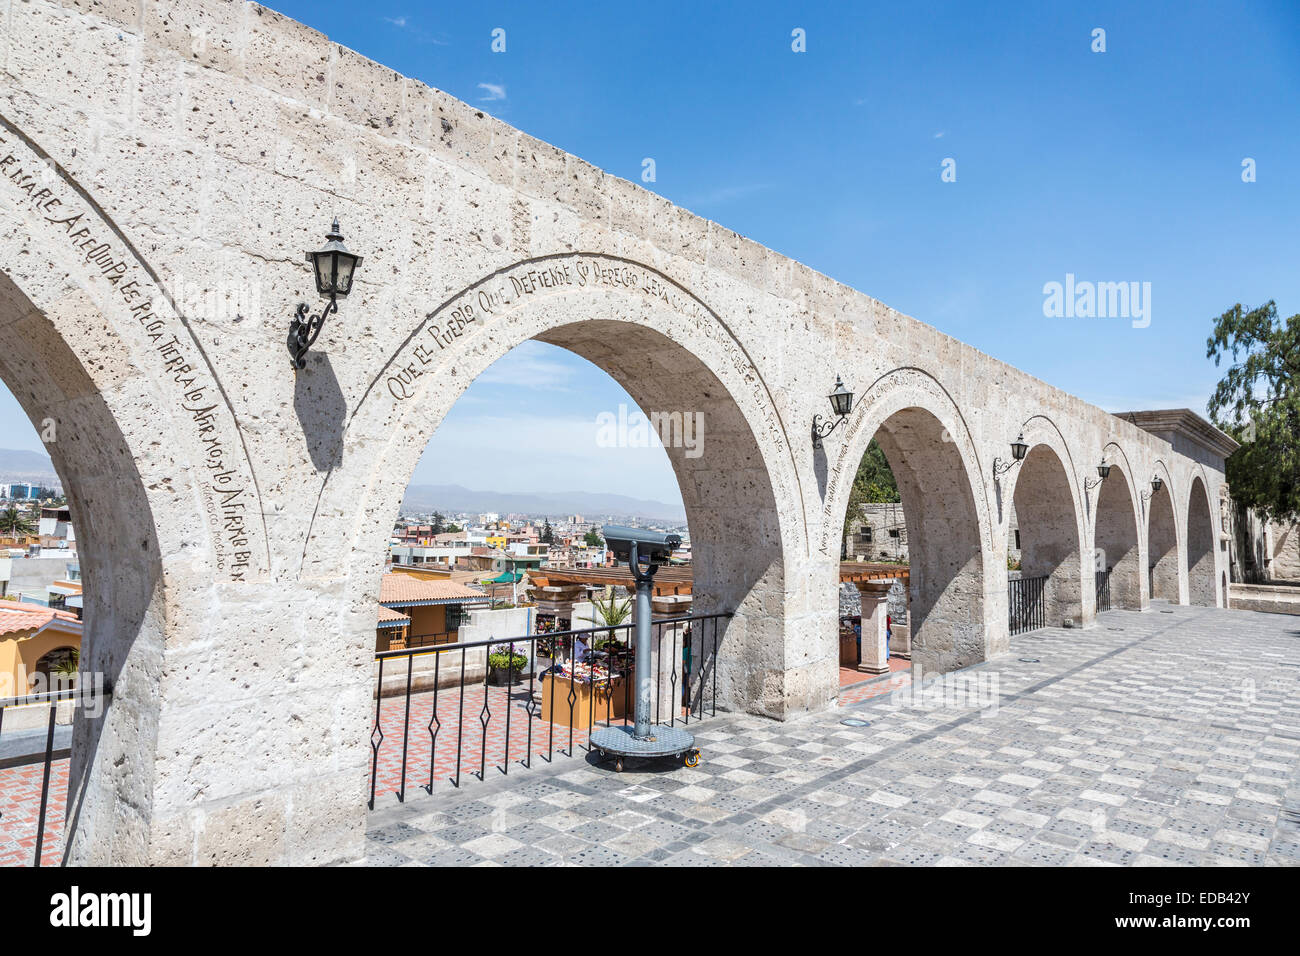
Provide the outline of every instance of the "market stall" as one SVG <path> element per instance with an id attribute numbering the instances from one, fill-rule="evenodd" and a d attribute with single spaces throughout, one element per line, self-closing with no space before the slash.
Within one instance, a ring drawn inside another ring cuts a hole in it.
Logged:
<path id="1" fill-rule="evenodd" d="M 622 718 L 627 711 L 626 706 L 630 694 L 624 673 L 616 669 L 612 675 L 606 662 L 576 663 L 565 661 L 541 676 L 542 697 L 539 717 L 560 726 L 584 728 L 608 721 Z M 574 698 L 570 707 L 570 692 Z"/>

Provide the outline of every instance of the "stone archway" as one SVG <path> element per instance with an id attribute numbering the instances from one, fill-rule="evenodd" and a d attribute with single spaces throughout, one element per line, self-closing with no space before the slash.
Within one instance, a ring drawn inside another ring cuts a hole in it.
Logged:
<path id="1" fill-rule="evenodd" d="M 1094 596 L 1085 592 L 1079 515 L 1075 506 L 1076 492 L 1068 470 L 1057 449 L 1046 443 L 1032 445 L 1014 478 L 1013 496 L 1020 541 L 1022 578 L 1045 578 L 1043 589 L 1044 619 L 1049 626 L 1059 626 L 1066 620 L 1078 625 L 1085 623 L 1095 615 Z"/>
<path id="2" fill-rule="evenodd" d="M 647 414 L 698 414 L 704 424 L 698 453 L 679 446 L 665 449 L 678 479 L 693 538 L 695 613 L 735 612 L 722 633 L 718 664 L 718 705 L 774 716 L 825 704 L 834 694 L 834 671 L 823 676 L 812 659 L 793 661 L 788 657 L 786 560 L 789 553 L 803 550 L 801 508 L 788 445 L 764 383 L 722 319 L 680 284 L 642 263 L 590 254 L 528 260 L 484 278 L 428 313 L 373 381 L 345 427 L 341 444 L 344 470 L 360 473 L 353 455 L 369 455 L 365 486 L 326 482 L 304 557 L 303 574 L 324 573 L 339 552 L 337 535 L 353 542 L 352 552 L 374 555 L 375 560 L 347 576 L 357 603 L 373 599 L 382 552 L 406 486 L 424 447 L 455 401 L 482 371 L 518 344 L 533 338 L 573 351 L 611 375 Z"/>
<path id="3" fill-rule="evenodd" d="M 879 377 L 860 399 L 830 472 L 822 520 L 821 549 L 838 557 L 840 534 L 856 469 L 872 438 L 878 442 L 897 481 L 908 538 L 909 568 L 909 618 L 912 662 L 923 670 L 945 672 L 984 660 L 1008 647 L 1005 590 L 991 571 L 991 519 L 979 473 L 978 454 L 958 408 L 940 384 L 919 369 L 903 368 Z M 835 630 L 827 628 L 826 646 L 836 641 Z M 833 591 L 825 599 L 829 607 L 836 608 Z M 835 563 L 832 582 L 838 588 L 838 567 Z"/>
<path id="4" fill-rule="evenodd" d="M 1143 571 L 1141 564 L 1138 512 L 1130 469 L 1126 461 L 1112 461 L 1109 475 L 1102 481 L 1097 493 L 1094 530 L 1096 572 L 1109 572 L 1110 603 L 1113 609 L 1141 610 L 1143 603 Z M 1123 454 L 1112 443 L 1112 456 Z"/>
<path id="5" fill-rule="evenodd" d="M 1187 558 L 1188 602 L 1193 605 L 1214 607 L 1218 604 L 1215 567 L 1216 531 L 1209 504 L 1209 497 L 1205 482 L 1198 474 L 1193 478 L 1189 493 L 1186 530 Z"/>
<path id="6" fill-rule="evenodd" d="M 111 692 L 107 700 L 79 710 L 74 721 L 64 859 L 73 863 L 193 861 L 196 822 L 204 813 L 186 780 L 203 763 L 205 798 L 252 819 L 261 798 L 240 802 L 249 755 L 247 729 L 264 720 L 245 692 L 228 680 L 205 681 L 202 699 L 182 688 L 201 674 L 233 673 L 249 654 L 246 628 L 229 617 L 210 614 L 213 603 L 266 576 L 269 560 L 257 484 L 237 421 L 207 355 L 147 260 L 95 199 L 23 132 L 0 116 L 0 160 L 6 169 L 0 196 L 0 324 L 5 334 L 0 375 L 43 438 L 74 515 L 85 598 L 80 671 Z M 232 846 L 256 836 L 236 824 L 224 837 Z"/>
<path id="7" fill-rule="evenodd" d="M 1151 497 L 1147 501 L 1148 551 L 1148 574 L 1151 599 L 1180 603 L 1179 544 L 1178 527 L 1171 485 L 1167 477 L 1163 481 L 1159 491 L 1149 492 Z"/>
<path id="8" fill-rule="evenodd" d="M 75 721 L 67 816 L 73 842 L 67 849 L 69 861 L 109 861 L 110 847 L 96 842 L 96 835 L 114 833 L 120 852 L 142 857 L 151 838 L 146 819 L 131 812 L 149 802 L 156 772 L 152 756 L 157 730 L 156 710 L 157 667 L 165 641 L 161 549 L 152 504 L 139 468 L 148 456 L 124 435 L 143 424 L 109 399 L 94 377 L 95 366 L 74 354 L 59 329 L 63 320 L 102 321 L 94 302 L 77 288 L 47 289 L 28 274 L 16 277 L 37 296 L 53 291 L 54 300 L 39 308 L 9 275 L 0 275 L 0 326 L 6 342 L 0 353 L 0 375 L 37 430 L 55 438 L 46 445 L 77 524 L 78 552 L 85 597 L 80 671 L 101 674 L 113 694 L 107 710 L 79 712 Z M 0 241 L 18 239 L 17 230 L 4 234 Z"/>

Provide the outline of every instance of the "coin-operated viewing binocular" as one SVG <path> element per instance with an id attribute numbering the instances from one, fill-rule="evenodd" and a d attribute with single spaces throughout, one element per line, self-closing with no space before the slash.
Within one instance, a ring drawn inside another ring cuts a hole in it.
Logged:
<path id="1" fill-rule="evenodd" d="M 612 551 L 616 561 L 631 561 L 632 544 L 635 542 L 639 561 L 647 561 L 651 564 L 658 565 L 666 564 L 675 550 L 681 546 L 681 535 L 628 527 L 605 525 L 603 531 L 607 548 Z"/>

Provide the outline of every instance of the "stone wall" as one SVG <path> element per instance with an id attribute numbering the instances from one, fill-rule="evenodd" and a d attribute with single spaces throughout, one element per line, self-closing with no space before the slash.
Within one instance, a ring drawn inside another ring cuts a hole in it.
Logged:
<path id="1" fill-rule="evenodd" d="M 1007 651 L 1006 562 L 1009 503 L 1038 498 L 1028 467 L 994 473 L 1019 431 L 1054 477 L 1040 527 L 1067 612 L 1093 624 L 1095 495 L 1083 485 L 1103 448 L 1117 463 L 1138 527 L 1139 567 L 1146 567 L 1152 534 L 1170 539 L 1160 581 L 1174 600 L 1188 601 L 1188 523 L 1195 478 L 1213 501 L 1222 481 L 1222 448 L 1208 432 L 1154 432 L 1092 406 L 857 292 L 253 3 L 0 0 L 0 327 L 6 339 L 0 374 L 33 420 L 58 420 L 52 456 L 75 513 L 87 603 L 84 666 L 113 680 L 112 706 L 74 730 L 68 860 L 81 863 L 320 863 L 353 861 L 361 854 L 373 670 L 374 609 L 388 536 L 409 478 L 430 437 L 473 378 L 517 345 L 534 338 L 567 348 L 606 369 L 645 411 L 697 411 L 708 423 L 702 456 L 669 449 L 691 525 L 695 612 L 732 611 L 718 655 L 719 705 L 779 718 L 829 705 L 838 694 L 837 596 L 840 535 L 853 476 L 871 438 L 878 438 L 898 478 L 909 541 L 913 656 L 928 669 L 951 670 Z M 334 215 L 364 268 L 297 373 L 290 366 L 284 336 L 299 301 L 320 308 L 302 252 L 317 246 Z M 859 397 L 845 425 L 814 450 L 808 430 L 838 372 Z M 1197 565 L 1199 600 L 1222 602 L 1221 576 Z M 1139 497 L 1158 472 L 1167 502 Z M 1224 569 L 1224 553 L 1212 548 L 1208 569 Z M 1147 509 L 1163 502 L 1158 533 Z M 1151 600 L 1142 575 L 1137 603 Z"/>

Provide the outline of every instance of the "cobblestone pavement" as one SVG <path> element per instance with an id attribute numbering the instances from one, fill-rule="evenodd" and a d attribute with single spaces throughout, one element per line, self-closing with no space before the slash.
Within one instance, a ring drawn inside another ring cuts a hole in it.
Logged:
<path id="1" fill-rule="evenodd" d="M 1046 629 L 1013 638 L 1011 654 L 963 672 L 960 681 L 940 678 L 785 723 L 722 713 L 701 725 L 696 739 L 705 756 L 698 770 L 667 764 L 631 766 L 621 775 L 589 758 L 557 760 L 540 768 L 414 795 L 370 814 L 367 862 L 373 865 L 584 864 L 780 865 L 893 864 L 1077 865 L 1210 864 L 1295 865 L 1300 854 L 1300 617 L 1157 604 L 1147 613 L 1108 611 L 1091 630 Z M 863 728 L 841 724 L 849 716 L 870 722 Z"/>

